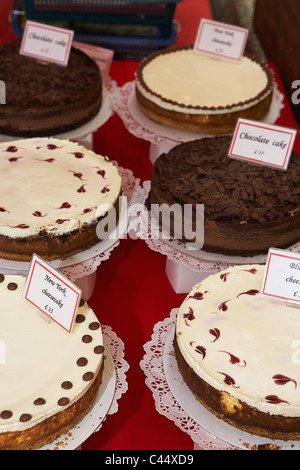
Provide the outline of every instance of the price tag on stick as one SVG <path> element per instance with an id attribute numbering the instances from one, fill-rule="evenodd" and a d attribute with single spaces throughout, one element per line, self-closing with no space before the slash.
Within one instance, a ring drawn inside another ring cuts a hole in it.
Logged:
<path id="1" fill-rule="evenodd" d="M 247 29 L 242 28 L 223 23 L 205 19 L 201 19 L 194 46 L 195 51 L 236 62 L 240 61 L 243 55 L 249 32 Z"/>
<path id="2" fill-rule="evenodd" d="M 296 306 L 300 307 L 300 254 L 277 249 L 270 249 L 268 255 L 262 288 L 261 294 L 264 296 L 273 297 L 274 299 L 283 300 Z"/>
<path id="3" fill-rule="evenodd" d="M 74 32 L 70 30 L 43 24 L 28 20 L 26 23 L 22 39 L 20 50 L 20 55 L 25 55 L 47 62 L 53 62 L 59 65 L 66 66 L 68 63 Z"/>
<path id="4" fill-rule="evenodd" d="M 229 157 L 246 160 L 255 163 L 273 167 L 280 170 L 286 170 L 288 166 L 289 161 L 297 131 L 282 127 L 269 125 L 259 122 L 239 119 L 234 133 L 229 153 Z"/>
<path id="5" fill-rule="evenodd" d="M 35 254 L 32 258 L 24 292 L 24 298 L 50 319 L 56 323 L 70 334 L 71 332 L 75 316 L 81 297 L 81 290 L 43 260 Z"/>

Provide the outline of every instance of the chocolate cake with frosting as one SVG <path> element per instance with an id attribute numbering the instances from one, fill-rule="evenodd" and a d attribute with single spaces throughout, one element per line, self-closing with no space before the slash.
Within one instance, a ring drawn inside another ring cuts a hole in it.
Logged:
<path id="1" fill-rule="evenodd" d="M 106 157 L 101 156 L 74 142 L 59 139 L 39 137 L 0 143 L 0 258 L 21 261 L 30 261 L 32 254 L 35 253 L 46 260 L 62 259 L 92 247 L 107 238 L 107 230 L 114 229 L 119 217 L 119 198 L 122 183 L 117 167 Z"/>
<path id="2" fill-rule="evenodd" d="M 257 165 L 228 157 L 232 136 L 217 136 L 188 142 L 176 146 L 167 153 L 162 154 L 155 162 L 151 182 L 151 189 L 147 205 L 166 205 L 170 207 L 176 204 L 183 208 L 186 203 L 193 206 L 191 225 L 195 231 L 196 210 L 197 204 L 204 204 L 204 241 L 203 250 L 210 252 L 231 255 L 249 256 L 266 253 L 270 247 L 287 248 L 300 240 L 300 157 L 293 152 L 287 172 L 279 171 L 274 168 Z M 186 244 L 192 241 L 185 237 L 184 225 L 180 229 L 182 237 L 177 240 Z M 177 236 L 172 225 L 168 233 L 172 236 Z"/>
<path id="3" fill-rule="evenodd" d="M 54 322 L 48 323 L 30 303 L 25 301 L 23 296 L 26 278 L 22 276 L 0 274 L 0 283 L 1 310 L 0 315 L 1 330 L 0 399 L 0 450 L 29 450 L 39 448 L 51 442 L 78 423 L 89 411 L 98 393 L 101 384 L 104 364 L 104 349 L 101 325 L 91 309 L 83 300 L 78 308 L 71 333 L 68 334 Z"/>
<path id="4" fill-rule="evenodd" d="M 48 136 L 63 133 L 79 127 L 88 122 L 99 113 L 102 102 L 102 81 L 98 65 L 88 56 L 78 49 L 72 48 L 70 53 L 68 65 L 62 66 L 48 62 L 42 62 L 33 58 L 19 54 L 20 45 L 17 41 L 0 47 L 0 78 L 5 84 L 6 104 L 0 105 L 0 133 L 13 136 Z"/>
<path id="5" fill-rule="evenodd" d="M 211 412 L 222 420 L 238 428 L 256 435 L 273 439 L 300 440 L 300 398 L 298 390 L 300 381 L 300 373 L 297 347 L 300 333 L 297 308 L 293 308 L 278 300 L 261 296 L 261 292 L 265 267 L 258 265 L 243 265 L 231 267 L 205 279 L 193 288 L 180 307 L 177 318 L 174 342 L 175 354 L 180 372 L 185 382 L 197 399 Z"/>
<path id="6" fill-rule="evenodd" d="M 151 54 L 138 65 L 136 72 L 136 96 L 138 105 L 144 114 L 153 121 L 159 124 L 180 130 L 212 134 L 224 134 L 233 132 L 237 121 L 241 117 L 256 120 L 262 120 L 270 108 L 272 99 L 274 82 L 273 73 L 265 63 L 253 57 L 243 56 L 238 63 L 220 59 L 197 52 L 190 47 L 172 47 Z"/>

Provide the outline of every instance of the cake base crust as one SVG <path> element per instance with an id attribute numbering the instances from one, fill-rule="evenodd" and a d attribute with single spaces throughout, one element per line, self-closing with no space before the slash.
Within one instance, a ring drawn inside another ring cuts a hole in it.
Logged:
<path id="1" fill-rule="evenodd" d="M 52 236 L 48 234 L 43 234 L 26 238 L 18 238 L 14 239 L 0 234 L 0 258 L 16 261 L 26 262 L 31 260 L 33 252 L 47 261 L 58 259 L 63 260 L 78 253 L 89 249 L 108 237 L 103 232 L 103 238 L 101 238 L 101 234 L 96 231 L 98 222 L 89 227 L 82 227 L 72 232 L 57 236 Z M 118 221 L 119 213 L 118 200 L 112 210 L 116 212 L 116 224 Z M 105 230 L 109 227 L 106 225 Z"/>
<path id="2" fill-rule="evenodd" d="M 180 130 L 191 132 L 218 135 L 232 133 L 239 118 L 254 120 L 263 120 L 269 109 L 272 101 L 273 93 L 270 93 L 265 99 L 249 108 L 242 111 L 230 112 L 223 114 L 192 114 L 181 112 L 172 111 L 162 108 L 146 98 L 136 88 L 136 96 L 138 104 L 142 111 L 149 119 L 158 124 Z"/>
<path id="3" fill-rule="evenodd" d="M 85 394 L 69 407 L 62 411 L 48 418 L 40 423 L 25 431 L 7 432 L 0 434 L 0 450 L 32 450 L 37 449 L 52 442 L 61 435 L 65 433 L 81 421 L 91 408 L 95 400 L 97 393 L 102 381 L 102 377 L 104 366 L 103 361 L 101 368 L 96 378 Z"/>
<path id="4" fill-rule="evenodd" d="M 177 343 L 176 334 L 173 343 L 179 371 L 184 381 L 196 398 L 201 404 L 218 418 L 237 428 L 249 433 L 266 438 L 273 439 L 277 439 L 286 441 L 291 440 L 300 440 L 300 417 L 286 417 L 264 413 L 232 397 L 226 392 L 220 392 L 201 379 L 187 363 L 182 355 Z"/>

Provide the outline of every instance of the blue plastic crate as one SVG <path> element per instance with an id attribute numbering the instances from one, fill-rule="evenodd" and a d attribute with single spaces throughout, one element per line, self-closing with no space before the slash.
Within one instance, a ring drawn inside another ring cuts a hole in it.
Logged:
<path id="1" fill-rule="evenodd" d="M 174 15 L 176 4 L 183 0 L 23 0 L 27 17 L 31 19 L 40 20 L 49 20 L 60 21 L 64 20 L 73 21 L 88 21 L 86 22 L 99 21 L 105 23 L 113 23 L 169 25 L 171 24 Z"/>

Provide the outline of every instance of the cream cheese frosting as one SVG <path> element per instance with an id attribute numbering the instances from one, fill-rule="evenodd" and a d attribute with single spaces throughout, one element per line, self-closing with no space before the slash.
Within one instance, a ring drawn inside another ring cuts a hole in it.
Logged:
<path id="1" fill-rule="evenodd" d="M 0 172 L 1 176 L 0 193 L 0 234 L 16 238 L 21 238 L 38 234 L 44 232 L 56 235 L 60 235 L 93 223 L 103 216 L 110 207 L 114 205 L 119 195 L 121 187 L 121 178 L 115 165 L 105 157 L 99 155 L 75 142 L 51 138 L 33 138 L 0 144 Z"/>
<path id="2" fill-rule="evenodd" d="M 193 288 L 184 301 L 179 310 L 176 326 L 177 342 L 184 359 L 199 377 L 218 390 L 227 392 L 237 399 L 263 412 L 290 417 L 300 417 L 300 397 L 299 393 L 300 379 L 299 357 L 300 349 L 300 318 L 298 309 L 288 306 L 284 302 L 262 296 L 261 291 L 265 266 L 255 265 L 231 267 L 207 278 Z"/>
<path id="3" fill-rule="evenodd" d="M 86 303 L 78 308 L 76 317 L 71 334 L 67 334 L 64 330 L 54 323 L 48 323 L 40 316 L 39 311 L 23 298 L 23 294 L 25 286 L 25 277 L 14 275 L 0 275 L 0 292 L 1 298 L 0 321 L 0 376 L 1 380 L 0 395 L 0 433 L 11 431 L 22 431 L 65 409 L 81 397 L 91 385 L 99 370 L 103 360 L 104 347 L 101 326 L 94 313 Z"/>
<path id="4" fill-rule="evenodd" d="M 249 107 L 248 100 L 253 105 L 261 101 L 270 91 L 268 84 L 268 76 L 260 64 L 244 55 L 239 63 L 233 62 L 199 53 L 190 48 L 178 48 L 180 49 L 157 55 L 145 63 L 142 69 L 142 80 L 137 79 L 136 84 L 138 91 L 148 99 L 165 109 L 192 114 L 214 114 L 229 113 L 229 106 L 231 111 L 239 111 Z"/>

